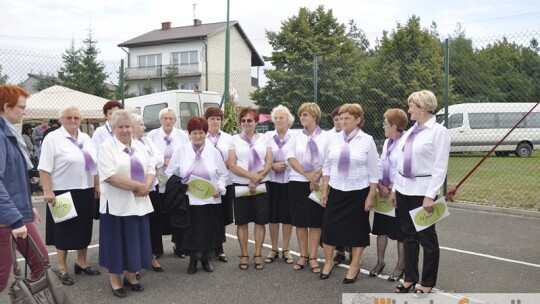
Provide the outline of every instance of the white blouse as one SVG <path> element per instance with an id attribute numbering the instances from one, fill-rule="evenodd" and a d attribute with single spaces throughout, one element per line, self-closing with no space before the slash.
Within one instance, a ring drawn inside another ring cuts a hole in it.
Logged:
<path id="1" fill-rule="evenodd" d="M 109 139 L 113 137 L 113 131 L 108 121 L 106 121 L 104 125 L 97 128 L 96 129 L 92 135 L 92 140 L 97 151 L 99 151 L 99 149 L 102 143 Z"/>
<path id="2" fill-rule="evenodd" d="M 363 189 L 370 186 L 371 183 L 378 183 L 378 153 L 373 138 L 359 129 L 357 134 L 349 141 L 350 155 L 350 165 L 348 175 L 343 177 L 338 174 L 338 165 L 342 147 L 346 144 L 343 135 L 344 131 L 332 134 L 328 146 L 328 156 L 324 164 L 323 171 L 323 176 L 330 176 L 329 184 L 332 188 L 343 191 L 351 191 Z"/>
<path id="3" fill-rule="evenodd" d="M 152 160 L 156 165 L 156 169 L 162 167 L 164 159 L 163 155 L 157 148 L 151 140 L 150 140 L 145 136 L 144 135 L 141 139 L 143 144 L 145 145 L 147 152 L 152 159 Z M 157 177 L 156 177 L 152 186 L 153 191 L 158 182 Z"/>
<path id="4" fill-rule="evenodd" d="M 100 148 L 98 170 L 101 184 L 100 209 L 100 213 L 106 213 L 108 205 L 109 214 L 117 216 L 142 216 L 153 211 L 153 208 L 149 196 L 140 197 L 135 195 L 132 191 L 118 188 L 111 185 L 104 180 L 116 174 L 121 174 L 131 179 L 131 161 L 130 156 L 123 150 L 127 147 L 115 137 L 113 137 L 102 144 Z M 144 169 L 144 174 L 155 174 L 155 163 L 147 152 L 147 148 L 140 142 L 132 139 L 131 143 L 131 147 L 135 149 L 134 155 L 139 159 Z"/>
<path id="5" fill-rule="evenodd" d="M 86 189 L 94 187 L 94 176 L 85 170 L 85 158 L 80 148 L 67 138 L 71 136 L 64 127 L 61 127 L 47 135 L 43 141 L 41 154 L 39 162 L 38 169 L 50 173 L 51 175 L 52 190 Z M 78 131 L 78 136 L 77 140 L 91 156 L 97 166 L 96 150 L 91 138 L 85 133 Z"/>
<path id="6" fill-rule="evenodd" d="M 398 191 L 404 195 L 415 196 L 427 196 L 434 199 L 439 193 L 440 189 L 443 184 L 447 173 L 451 139 L 449 132 L 445 127 L 437 123 L 434 116 L 424 124 L 426 129 L 419 132 L 415 138 L 412 147 L 411 173 L 417 177 L 411 178 L 406 178 L 403 176 L 404 152 L 403 154 L 404 145 L 409 135 L 412 131 L 413 127 L 406 131 L 399 143 L 396 147 L 398 160 L 396 177 L 392 191 Z"/>
<path id="7" fill-rule="evenodd" d="M 291 140 L 291 148 L 287 151 L 286 159 L 295 158 L 301 165 L 302 163 L 309 137 L 302 131 L 299 131 Z M 314 140 L 318 148 L 319 154 L 319 159 L 316 165 L 316 169 L 321 169 L 327 156 L 327 149 L 330 137 L 330 135 L 336 133 L 331 133 L 323 130 L 319 135 L 314 138 Z M 309 181 L 301 174 L 297 172 L 293 169 L 290 173 L 290 180 L 294 181 L 305 182 Z"/>
<path id="8" fill-rule="evenodd" d="M 206 143 L 207 145 L 211 145 L 213 146 L 217 148 L 221 155 L 225 163 L 228 161 L 229 149 L 229 144 L 233 136 L 220 130 L 217 134 L 220 134 L 218 139 L 216 145 L 214 146 L 214 144 L 210 138 L 212 137 L 209 133 L 207 134 Z M 227 185 L 231 185 L 232 183 L 232 178 L 231 174 L 228 173 L 227 180 Z M 216 138 L 211 138 L 214 139 Z"/>
<path id="9" fill-rule="evenodd" d="M 226 194 L 226 187 L 228 175 L 228 171 L 219 151 L 212 145 L 205 144 L 201 156 L 205 166 L 210 176 L 212 183 L 220 189 L 222 196 Z M 183 178 L 189 173 L 191 166 L 195 161 L 196 154 L 191 143 L 189 143 L 179 147 L 175 150 L 168 166 L 165 172 L 169 179 L 173 174 Z M 211 200 L 200 200 L 189 196 L 189 201 L 190 205 L 221 204 L 221 196 L 220 196 Z"/>
<path id="10" fill-rule="evenodd" d="M 278 181 L 275 176 L 276 171 L 272 170 L 270 171 L 269 176 L 270 181 L 278 183 L 288 183 L 290 178 L 290 174 L 292 169 L 287 161 L 287 155 L 292 146 L 293 138 L 294 133 L 287 129 L 286 137 L 289 136 L 289 138 L 282 148 L 283 155 L 284 159 L 283 161 L 287 163 L 287 168 L 285 169 L 284 174 L 283 182 L 280 180 Z M 273 157 L 273 161 L 276 162 L 275 160 L 279 150 L 278 146 L 273 137 L 278 133 L 275 131 L 270 131 L 265 134 L 267 140 L 270 144 L 272 152 Z"/>
<path id="11" fill-rule="evenodd" d="M 395 180 L 397 172 L 397 165 L 398 161 L 397 156 L 398 158 L 397 147 L 402 137 L 393 143 L 394 147 L 388 156 L 389 162 L 389 180 L 392 184 Z M 386 157 L 388 149 L 389 139 L 387 138 L 383 145 L 382 152 L 378 162 L 379 174 L 379 180 L 383 180 L 384 160 Z"/>
<path id="12" fill-rule="evenodd" d="M 236 135 L 232 136 L 229 146 L 229 154 L 231 150 L 235 150 L 236 156 L 236 164 L 246 171 L 248 171 L 249 158 L 251 160 L 252 154 L 250 151 L 249 145 L 246 141 L 241 138 L 241 133 Z M 270 147 L 270 143 L 269 143 L 264 135 L 259 133 L 256 133 L 257 138 L 256 138 L 253 146 L 261 161 L 263 168 L 265 164 L 266 149 Z M 246 185 L 250 182 L 249 178 L 238 176 L 231 172 L 233 182 L 239 184 Z M 268 174 L 263 180 L 264 183 L 269 180 Z"/>

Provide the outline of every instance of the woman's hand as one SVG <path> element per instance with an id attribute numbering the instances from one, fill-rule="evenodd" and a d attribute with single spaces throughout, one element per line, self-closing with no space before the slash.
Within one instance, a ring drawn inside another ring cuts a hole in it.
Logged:
<path id="1" fill-rule="evenodd" d="M 100 188 L 99 184 L 95 184 L 94 191 L 95 199 L 98 199 L 100 196 Z"/>
<path id="2" fill-rule="evenodd" d="M 257 184 L 251 181 L 248 185 L 248 188 L 250 192 L 250 194 L 254 195 L 256 192 Z"/>
<path id="3" fill-rule="evenodd" d="M 371 194 L 370 192 L 367 197 L 365 203 L 364 211 L 368 212 L 373 208 L 375 201 L 375 194 Z"/>
<path id="4" fill-rule="evenodd" d="M 26 238 L 28 234 L 27 228 L 24 224 L 23 226 L 12 230 L 12 235 L 16 238 L 21 238 L 25 239 Z"/>
<path id="5" fill-rule="evenodd" d="M 33 211 L 33 220 L 35 223 L 39 223 L 41 219 L 40 215 L 37 209 L 38 208 L 33 207 L 32 209 Z"/>
<path id="6" fill-rule="evenodd" d="M 143 197 L 148 195 L 150 191 L 147 185 L 143 183 L 141 183 L 137 185 L 137 186 L 133 192 L 134 192 L 135 196 Z"/>
<path id="7" fill-rule="evenodd" d="M 391 191 L 391 189 L 389 187 L 385 186 L 380 183 L 378 183 L 377 186 L 378 191 L 382 198 L 385 198 L 389 196 Z"/>
<path id="8" fill-rule="evenodd" d="M 325 193 L 327 191 L 323 191 L 323 193 L 321 193 L 320 203 L 323 208 L 326 208 L 327 205 L 328 195 L 329 194 Z"/>
<path id="9" fill-rule="evenodd" d="M 322 177 L 322 172 L 306 172 L 308 173 L 304 173 L 305 178 L 309 180 L 312 183 L 314 183 L 318 185 L 320 181 L 321 175 Z"/>
<path id="10" fill-rule="evenodd" d="M 51 190 L 44 190 L 44 197 L 43 195 L 44 202 L 51 204 L 54 204 L 55 200 L 55 196 L 56 197 L 53 191 Z"/>
<path id="11" fill-rule="evenodd" d="M 276 162 L 272 164 L 272 169 L 277 172 L 281 172 L 286 170 L 287 166 L 286 162 Z"/>
<path id="12" fill-rule="evenodd" d="M 214 198 L 217 198 L 221 196 L 221 189 L 218 188 L 213 195 Z"/>
<path id="13" fill-rule="evenodd" d="M 395 192 L 390 192 L 390 195 L 389 195 L 391 203 L 394 208 L 397 208 L 397 202 Z"/>
<path id="14" fill-rule="evenodd" d="M 257 172 L 259 173 L 250 173 L 250 178 L 249 176 L 250 181 L 257 185 L 261 183 L 263 179 L 264 175 L 263 177 L 262 172 Z"/>
<path id="15" fill-rule="evenodd" d="M 423 202 L 423 207 L 426 212 L 431 213 L 434 211 L 434 200 L 432 198 L 425 196 Z"/>

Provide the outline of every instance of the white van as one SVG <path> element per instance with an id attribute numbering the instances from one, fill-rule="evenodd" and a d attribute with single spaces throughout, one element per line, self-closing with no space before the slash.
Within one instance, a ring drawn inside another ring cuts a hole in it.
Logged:
<path id="1" fill-rule="evenodd" d="M 448 106 L 448 126 L 451 136 L 451 152 L 488 152 L 516 125 L 518 121 L 536 105 L 535 103 L 466 103 Z M 496 156 L 508 156 L 511 152 L 520 157 L 530 157 L 533 150 L 538 150 L 540 146 L 540 104 L 525 119 L 495 150 Z M 445 116 L 444 108 L 436 114 L 437 122 L 444 124 Z"/>
<path id="2" fill-rule="evenodd" d="M 190 118 L 196 116 L 203 116 L 206 109 L 210 107 L 219 107 L 221 102 L 221 94 L 215 92 L 205 91 L 183 90 L 172 90 L 163 92 L 124 99 L 124 104 L 126 108 L 137 108 L 141 114 L 148 131 L 161 127 L 158 115 L 161 110 L 169 107 L 175 109 L 177 114 L 177 118 L 176 127 L 187 130 L 187 123 Z"/>

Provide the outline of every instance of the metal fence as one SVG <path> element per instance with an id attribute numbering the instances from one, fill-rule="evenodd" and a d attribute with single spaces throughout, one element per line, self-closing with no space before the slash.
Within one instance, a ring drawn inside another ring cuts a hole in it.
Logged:
<path id="1" fill-rule="evenodd" d="M 540 60 L 539 49 L 540 31 L 536 30 L 510 35 L 482 38 L 469 38 L 462 34 L 450 38 L 424 42 L 406 41 L 395 32 L 383 38 L 376 46 L 363 52 L 353 60 L 338 57 L 320 56 L 296 61 L 283 69 L 265 68 L 263 76 L 251 70 L 232 70 L 230 79 L 233 90 L 237 92 L 241 106 L 253 105 L 259 107 L 262 113 L 268 113 L 277 104 L 287 105 L 294 114 L 302 102 L 317 101 L 323 112 L 321 126 L 328 129 L 333 126 L 329 114 L 342 103 L 357 102 L 362 105 L 366 113 L 365 132 L 374 136 L 379 144 L 385 139 L 382 129 L 383 114 L 389 107 L 407 109 L 406 99 L 414 90 L 429 89 L 437 95 L 441 111 L 439 121 L 444 123 L 445 104 L 449 105 L 448 125 L 453 138 L 448 180 L 448 188 L 455 186 L 483 156 L 540 100 Z M 492 156 L 485 161 L 458 191 L 457 200 L 493 205 L 540 210 L 540 133 L 540 109 L 536 109 L 518 127 Z M 161 73 L 148 76 L 147 71 L 124 68 L 124 77 L 120 77 L 120 61 L 100 61 L 107 76 L 101 96 L 106 99 L 119 99 L 119 83 L 124 82 L 126 97 L 168 90 L 166 70 L 171 70 L 178 88 L 207 90 L 217 92 L 219 100 L 223 91 L 224 73 L 201 73 L 203 62 L 199 67 L 189 66 L 189 75 L 180 75 L 183 70 L 164 66 L 151 69 Z M 45 54 L 35 51 L 28 51 L 0 49 L 0 75 L 8 83 L 18 84 L 35 94 L 54 85 L 68 86 L 61 71 L 66 70 L 64 54 Z M 100 113 L 101 107 L 97 102 L 95 116 L 87 117 L 85 131 L 89 133 L 104 119 Z M 52 99 L 47 107 L 54 109 L 66 104 L 89 103 L 82 100 L 61 100 L 60 94 L 56 99 Z M 41 119 L 55 119 L 38 115 L 25 118 L 25 131 L 37 126 Z M 184 116 L 201 115 L 204 109 L 183 109 Z M 476 103 L 473 109 L 459 110 L 451 105 Z M 271 123 L 264 123 L 262 129 L 272 129 Z"/>

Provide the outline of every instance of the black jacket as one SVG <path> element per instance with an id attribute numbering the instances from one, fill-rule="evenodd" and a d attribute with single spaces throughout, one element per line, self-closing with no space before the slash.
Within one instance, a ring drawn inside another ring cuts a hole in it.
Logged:
<path id="1" fill-rule="evenodd" d="M 173 228 L 185 228 L 189 227 L 189 202 L 186 193 L 188 186 L 182 183 L 180 177 L 176 175 L 172 175 L 167 181 L 162 201 L 162 212 L 171 214 L 170 223 Z"/>

